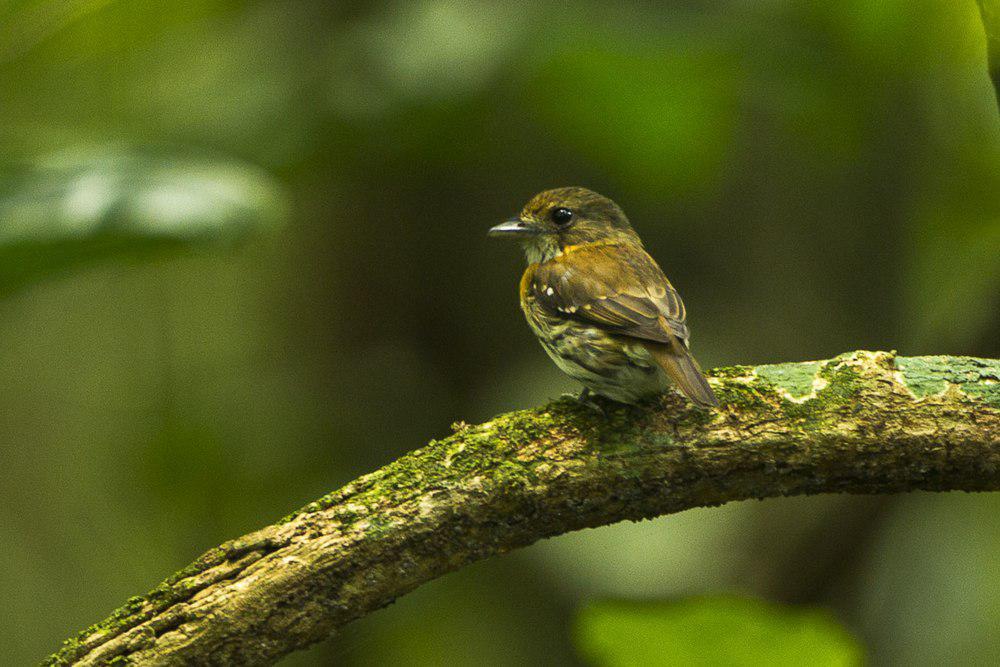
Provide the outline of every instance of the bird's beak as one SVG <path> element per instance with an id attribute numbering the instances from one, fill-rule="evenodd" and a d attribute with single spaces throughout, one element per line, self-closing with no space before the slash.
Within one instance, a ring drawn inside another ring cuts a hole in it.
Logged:
<path id="1" fill-rule="evenodd" d="M 530 222 L 515 217 L 493 227 L 489 230 L 488 235 L 492 237 L 505 237 L 518 238 L 535 235 L 539 231 L 536 225 Z"/>

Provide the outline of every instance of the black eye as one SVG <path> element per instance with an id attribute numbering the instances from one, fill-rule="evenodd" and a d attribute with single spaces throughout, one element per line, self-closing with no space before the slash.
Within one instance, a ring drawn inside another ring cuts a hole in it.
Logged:
<path id="1" fill-rule="evenodd" d="M 550 216 L 553 222 L 560 226 L 567 226 L 573 219 L 574 215 L 572 210 L 564 207 L 557 207 L 551 211 Z"/>

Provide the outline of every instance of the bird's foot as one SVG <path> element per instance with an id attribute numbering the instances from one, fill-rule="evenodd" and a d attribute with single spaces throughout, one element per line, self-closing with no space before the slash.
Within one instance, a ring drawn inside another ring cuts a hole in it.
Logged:
<path id="1" fill-rule="evenodd" d="M 584 387 L 580 393 L 575 397 L 578 403 L 598 413 L 603 417 L 607 417 L 607 413 L 603 406 L 593 398 L 589 388 Z"/>

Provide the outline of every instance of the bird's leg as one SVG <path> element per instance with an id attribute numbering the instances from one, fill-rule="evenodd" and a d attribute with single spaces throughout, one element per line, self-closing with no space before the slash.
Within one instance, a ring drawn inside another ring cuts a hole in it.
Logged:
<path id="1" fill-rule="evenodd" d="M 603 407 L 596 401 L 592 397 L 592 393 L 586 385 L 576 398 L 579 403 L 597 412 L 603 416 L 607 416 L 607 414 Z"/>

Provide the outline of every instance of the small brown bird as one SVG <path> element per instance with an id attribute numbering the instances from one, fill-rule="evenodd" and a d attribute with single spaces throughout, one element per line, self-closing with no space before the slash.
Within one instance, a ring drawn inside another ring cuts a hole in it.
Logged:
<path id="1" fill-rule="evenodd" d="M 548 354 L 564 372 L 584 384 L 582 400 L 591 392 L 628 404 L 665 391 L 672 380 L 692 402 L 705 408 L 719 403 L 689 350 L 685 308 L 678 294 L 643 246 L 620 207 L 608 198 L 581 187 L 565 187 L 542 192 L 531 199 L 518 216 L 490 229 L 490 236 L 514 237 L 522 242 L 529 264 L 520 283 L 520 302 L 528 323 Z"/>

